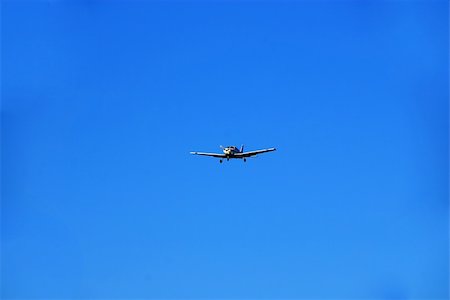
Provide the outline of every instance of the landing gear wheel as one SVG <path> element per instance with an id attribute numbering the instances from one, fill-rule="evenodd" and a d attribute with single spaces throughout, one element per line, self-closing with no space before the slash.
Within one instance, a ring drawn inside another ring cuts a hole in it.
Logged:
<path id="1" fill-rule="evenodd" d="M 218 161 L 221 163 L 224 161 L 222 159 Z"/>
<path id="2" fill-rule="evenodd" d="M 246 158 L 244 158 L 243 161 L 246 162 Z"/>

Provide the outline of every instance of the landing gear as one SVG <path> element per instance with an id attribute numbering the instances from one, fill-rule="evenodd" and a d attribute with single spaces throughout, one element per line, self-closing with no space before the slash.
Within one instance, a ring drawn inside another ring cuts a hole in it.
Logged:
<path id="1" fill-rule="evenodd" d="M 224 160 L 220 159 L 219 162 L 222 163 L 223 161 Z"/>
<path id="2" fill-rule="evenodd" d="M 244 158 L 243 161 L 246 162 L 246 158 Z"/>

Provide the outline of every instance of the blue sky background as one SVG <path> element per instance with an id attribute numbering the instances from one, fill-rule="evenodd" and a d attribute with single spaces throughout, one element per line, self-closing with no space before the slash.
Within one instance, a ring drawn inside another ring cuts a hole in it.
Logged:
<path id="1" fill-rule="evenodd" d="M 449 295 L 448 110 L 448 1 L 263 1 L 177 1 L 2 1 L 2 107 L 1 298 L 36 298 L 192 298 L 405 299 L 447 299 Z M 245 144 L 248 150 L 277 146 L 278 151 L 247 160 L 220 164 L 213 158 L 189 156 L 189 151 L 220 151 L 218 145 Z"/>

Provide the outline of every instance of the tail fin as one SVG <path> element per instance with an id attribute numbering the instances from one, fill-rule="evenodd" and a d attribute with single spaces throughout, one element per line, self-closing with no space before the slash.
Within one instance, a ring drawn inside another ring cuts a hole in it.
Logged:
<path id="1" fill-rule="evenodd" d="M 241 145 L 240 152 L 242 153 L 244 150 L 244 145 Z"/>

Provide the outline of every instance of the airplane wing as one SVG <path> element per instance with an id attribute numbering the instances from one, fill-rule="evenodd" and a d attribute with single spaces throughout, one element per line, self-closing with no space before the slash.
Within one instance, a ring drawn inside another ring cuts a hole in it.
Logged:
<path id="1" fill-rule="evenodd" d="M 220 158 L 226 158 L 226 155 L 224 154 L 213 153 L 197 152 L 190 152 L 190 154 L 199 155 L 215 157 Z"/>
<path id="2" fill-rule="evenodd" d="M 238 153 L 234 155 L 237 157 L 249 157 L 257 155 L 262 153 L 271 152 L 276 150 L 276 148 L 267 148 L 269 149 L 264 149 L 252 151 L 242 153 Z"/>

